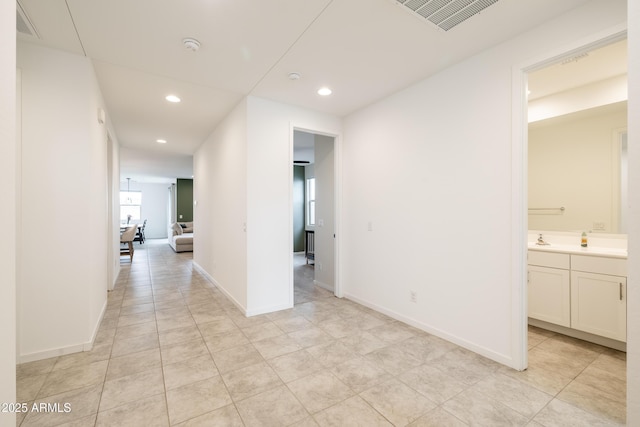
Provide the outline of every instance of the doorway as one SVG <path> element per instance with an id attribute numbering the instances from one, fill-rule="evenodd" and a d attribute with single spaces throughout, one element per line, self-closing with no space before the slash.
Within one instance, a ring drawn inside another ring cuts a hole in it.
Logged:
<path id="1" fill-rule="evenodd" d="M 521 176 L 514 175 L 513 199 L 515 210 L 513 236 L 519 255 L 516 260 L 515 278 L 521 285 L 517 292 L 519 296 L 513 306 L 522 309 L 516 320 L 522 327 L 513 337 L 517 347 L 515 354 L 519 369 L 526 369 L 528 365 L 528 284 L 527 245 L 529 230 L 545 224 L 544 229 L 552 227 L 541 220 L 550 221 L 563 219 L 564 203 L 559 202 L 541 206 L 548 209 L 542 210 L 531 200 L 538 191 L 532 189 L 538 179 L 532 176 L 536 168 L 531 166 L 530 144 L 536 138 L 530 136 L 530 129 L 545 127 L 544 120 L 561 121 L 557 116 L 569 116 L 583 110 L 593 110 L 605 104 L 611 111 L 611 104 L 623 104 L 626 109 L 626 99 L 614 99 L 616 91 L 601 89 L 604 84 L 615 84 L 614 79 L 620 81 L 619 73 L 614 72 L 606 75 L 606 66 L 595 69 L 576 71 L 577 65 L 585 65 L 600 57 L 601 49 L 608 49 L 626 40 L 626 32 L 613 30 L 609 36 L 578 45 L 570 49 L 555 52 L 542 59 L 514 68 L 514 105 L 522 107 L 514 110 L 513 162 L 515 171 L 521 170 Z M 562 67 L 575 68 L 572 72 L 566 73 L 570 78 L 563 80 L 549 81 L 547 86 L 539 84 L 541 80 L 550 79 L 554 74 L 563 73 Z M 585 95 L 587 88 L 600 86 L 601 93 L 597 94 Z M 598 221 L 593 221 L 587 229 L 603 225 Z M 529 121 L 540 122 L 530 126 Z M 604 224 L 607 228 L 615 224 Z M 605 92 L 610 98 L 603 97 Z"/>
<path id="2" fill-rule="evenodd" d="M 293 156 L 292 217 L 293 233 L 292 244 L 293 262 L 292 282 L 294 305 L 314 300 L 317 296 L 335 295 L 337 287 L 336 208 L 336 183 L 335 136 L 328 135 L 306 130 L 293 129 Z"/>

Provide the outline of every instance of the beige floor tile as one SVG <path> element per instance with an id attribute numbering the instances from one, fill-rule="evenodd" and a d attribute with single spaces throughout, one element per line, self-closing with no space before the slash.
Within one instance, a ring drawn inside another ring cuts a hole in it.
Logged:
<path id="1" fill-rule="evenodd" d="M 164 387 L 162 371 L 160 368 L 156 368 L 127 376 L 114 379 L 105 382 L 100 405 L 100 411 L 104 411 L 144 398 L 164 393 Z"/>
<path id="2" fill-rule="evenodd" d="M 353 391 L 330 372 L 323 370 L 308 376 L 286 384 L 290 390 L 303 405 L 309 413 L 313 414 L 336 404 L 354 395 Z"/>
<path id="3" fill-rule="evenodd" d="M 283 334 L 272 338 L 254 342 L 253 345 L 265 359 L 269 359 L 289 353 L 297 351 L 303 348 L 296 342 L 296 341 L 288 336 Z"/>
<path id="4" fill-rule="evenodd" d="M 208 322 L 199 324 L 198 327 L 203 337 L 215 336 L 221 334 L 232 331 L 240 331 L 236 325 L 229 316 L 225 315 L 221 316 L 215 320 Z"/>
<path id="5" fill-rule="evenodd" d="M 405 425 L 419 418 L 427 412 L 437 407 L 437 405 L 414 390 L 396 379 L 393 379 L 389 381 L 375 386 L 361 393 L 360 396 L 394 425 Z"/>
<path id="6" fill-rule="evenodd" d="M 483 357 L 461 348 L 457 348 L 431 361 L 426 363 L 437 368 L 459 381 L 471 386 L 497 371 L 502 366 Z"/>
<path id="7" fill-rule="evenodd" d="M 333 341 L 326 344 L 323 344 L 307 348 L 306 351 L 319 361 L 325 367 L 329 368 L 357 357 L 360 357 L 343 344 L 337 341 Z"/>
<path id="8" fill-rule="evenodd" d="M 26 376 L 30 376 L 47 374 L 52 371 L 58 359 L 57 357 L 52 357 L 54 358 L 50 358 L 37 361 L 20 364 L 16 365 L 16 373 L 17 379 Z"/>
<path id="9" fill-rule="evenodd" d="M 211 335 L 202 335 L 211 353 L 214 353 L 226 350 L 243 345 L 249 344 L 249 341 L 243 333 L 239 329 L 235 328 L 235 329 L 217 334 Z"/>
<path id="10" fill-rule="evenodd" d="M 302 316 L 297 315 L 292 317 L 282 318 L 277 319 L 273 321 L 280 329 L 286 333 L 289 333 L 302 330 L 305 330 L 312 327 L 313 325 L 312 323 Z"/>
<path id="11" fill-rule="evenodd" d="M 169 417 L 172 425 L 197 417 L 222 407 L 229 405 L 232 401 L 220 376 L 192 383 L 166 392 L 167 397 Z"/>
<path id="12" fill-rule="evenodd" d="M 156 321 L 154 320 L 147 322 L 126 326 L 122 327 L 118 327 L 116 331 L 115 338 L 124 339 L 152 333 L 157 333 Z"/>
<path id="13" fill-rule="evenodd" d="M 441 407 L 431 410 L 421 417 L 409 424 L 408 427 L 464 427 L 468 425 L 445 410 Z M 526 427 L 534 427 L 528 425 Z"/>
<path id="14" fill-rule="evenodd" d="M 449 400 L 442 405 L 445 410 L 464 422 L 471 425 L 485 426 L 489 427 L 496 426 L 523 426 L 528 422 L 528 418 L 522 415 L 496 400 L 489 397 L 481 393 L 468 389 Z"/>
<path id="15" fill-rule="evenodd" d="M 157 319 L 157 327 L 159 332 L 167 331 L 173 329 L 183 328 L 195 325 L 195 322 L 190 314 L 183 315 L 164 319 Z"/>
<path id="16" fill-rule="evenodd" d="M 390 374 L 377 365 L 362 357 L 358 357 L 338 365 L 331 369 L 334 375 L 354 391 L 359 393 L 377 384 L 388 381 L 392 378 Z"/>
<path id="17" fill-rule="evenodd" d="M 48 375 L 47 373 L 42 375 L 26 376 L 16 381 L 16 396 L 17 402 L 23 402 L 32 401 L 36 398 L 46 379 Z"/>
<path id="18" fill-rule="evenodd" d="M 323 427 L 341 427 L 345 426 L 372 427 L 380 427 L 393 426 L 385 418 L 368 404 L 360 396 L 355 396 L 313 415 L 317 423 Z"/>
<path id="19" fill-rule="evenodd" d="M 200 304 L 188 307 L 196 324 L 200 324 L 214 321 L 222 319 L 226 317 L 226 315 L 219 305 L 215 303 L 207 303 L 203 304 Z"/>
<path id="20" fill-rule="evenodd" d="M 534 416 L 551 401 L 552 396 L 508 376 L 499 373 L 489 376 L 478 383 L 470 389 L 484 394 L 502 403 L 528 418 L 532 418 Z"/>
<path id="21" fill-rule="evenodd" d="M 196 340 L 201 338 L 200 332 L 196 325 L 192 325 L 186 327 L 168 330 L 159 333 L 159 343 L 161 348 L 164 347 L 186 342 Z"/>
<path id="22" fill-rule="evenodd" d="M 236 427 L 244 427 L 244 424 L 234 405 L 229 405 L 191 419 L 182 423 L 175 425 L 177 427 L 209 427 L 213 426 Z"/>
<path id="23" fill-rule="evenodd" d="M 583 384 L 577 381 L 572 381 L 563 391 L 558 394 L 557 399 L 567 402 L 590 413 L 615 422 L 624 424 L 626 421 L 626 401 L 619 396 L 614 396 L 602 390 L 589 385 Z"/>
<path id="24" fill-rule="evenodd" d="M 74 368 L 52 371 L 48 376 L 41 388 L 38 394 L 38 398 L 42 398 L 81 388 L 95 385 L 103 383 L 107 369 L 108 361 L 106 360 Z"/>
<path id="25" fill-rule="evenodd" d="M 165 364 L 163 369 L 165 385 L 166 389 L 169 390 L 202 380 L 214 377 L 219 375 L 218 371 L 210 355 L 209 354 L 172 364 Z"/>
<path id="26" fill-rule="evenodd" d="M 395 322 L 386 323 L 382 325 L 369 330 L 372 334 L 388 344 L 392 344 L 400 342 L 413 336 L 416 334 L 414 329 L 400 322 L 395 321 Z"/>
<path id="27" fill-rule="evenodd" d="M 316 327 L 312 327 L 307 329 L 306 329 L 289 333 L 288 336 L 295 340 L 302 348 L 306 348 L 331 342 L 335 339 L 329 335 L 321 329 Z"/>
<path id="28" fill-rule="evenodd" d="M 119 312 L 120 315 L 130 315 L 148 312 L 154 312 L 155 308 L 154 304 L 152 302 L 148 302 L 150 303 L 135 305 L 127 306 L 120 309 Z"/>
<path id="29" fill-rule="evenodd" d="M 105 411 L 99 412 L 96 421 L 96 427 L 118 426 L 119 427 L 137 427 L 141 426 L 158 427 L 169 426 L 169 422 L 167 408 L 164 394 L 160 394 L 152 397 L 142 399 Z"/>
<path id="30" fill-rule="evenodd" d="M 271 322 L 266 322 L 261 324 L 241 329 L 250 342 L 253 342 L 275 337 L 285 333 L 275 324 Z"/>
<path id="31" fill-rule="evenodd" d="M 161 368 L 161 362 L 160 351 L 157 349 L 146 350 L 141 352 L 128 354 L 126 355 L 110 359 L 106 377 L 107 381 L 153 369 Z"/>
<path id="32" fill-rule="evenodd" d="M 178 317 L 188 316 L 192 315 L 189 309 L 186 305 L 180 305 L 174 308 L 164 309 L 156 309 L 156 319 L 160 319 L 164 320 L 171 319 Z"/>
<path id="33" fill-rule="evenodd" d="M 538 346 L 529 351 L 528 356 L 528 361 L 529 367 L 538 368 L 545 370 L 564 377 L 574 378 L 582 372 L 591 362 L 572 358 L 565 355 L 543 349 Z"/>
<path id="34" fill-rule="evenodd" d="M 320 370 L 325 369 L 323 365 L 318 362 L 311 354 L 304 350 L 301 350 L 296 352 L 291 353 L 268 360 L 269 364 L 283 381 L 287 383 L 312 374 Z"/>
<path id="35" fill-rule="evenodd" d="M 232 398 L 236 402 L 283 385 L 282 381 L 270 366 L 265 361 L 257 364 L 249 366 L 223 374 L 222 377 Z"/>
<path id="36" fill-rule="evenodd" d="M 409 355 L 424 363 L 434 360 L 457 348 L 457 346 L 453 344 L 434 336 L 426 334 L 421 334 L 404 340 L 396 346 Z"/>
<path id="37" fill-rule="evenodd" d="M 360 355 L 365 355 L 377 350 L 381 349 L 387 346 L 388 344 L 374 336 L 373 334 L 367 331 L 358 331 L 358 332 L 340 339 L 339 342 L 341 343 L 354 352 Z"/>
<path id="38" fill-rule="evenodd" d="M 127 315 L 122 315 L 119 317 L 117 327 L 120 328 L 126 326 L 148 322 L 152 322 L 156 320 L 155 313 L 151 312 L 145 312 L 141 313 Z"/>
<path id="39" fill-rule="evenodd" d="M 332 337 L 336 339 L 343 338 L 350 335 L 360 332 L 359 324 L 343 318 L 339 318 L 339 319 L 323 321 L 316 325 Z"/>
<path id="40" fill-rule="evenodd" d="M 391 374 L 395 376 L 399 375 L 406 371 L 416 367 L 422 364 L 420 360 L 403 351 L 397 346 L 392 345 L 369 353 L 363 356 L 368 360 Z"/>
<path id="41" fill-rule="evenodd" d="M 100 361 L 108 360 L 111 354 L 112 346 L 111 342 L 104 344 L 95 344 L 92 350 L 75 353 L 58 357 L 53 370 L 54 371 L 62 369 L 77 368 L 81 366 L 85 366 Z"/>
<path id="42" fill-rule="evenodd" d="M 159 348 L 158 334 L 152 333 L 129 338 L 115 339 L 112 350 L 111 357 L 117 357 L 150 349 Z"/>
<path id="43" fill-rule="evenodd" d="M 421 365 L 402 374 L 397 378 L 432 401 L 441 404 L 463 391 L 469 386 L 461 382 L 432 366 L 426 365 Z"/>
<path id="44" fill-rule="evenodd" d="M 279 426 L 288 425 L 306 418 L 309 414 L 288 389 L 284 386 L 282 386 L 251 397 L 241 401 L 236 404 L 237 409 L 245 424 L 249 426 Z"/>
<path id="45" fill-rule="evenodd" d="M 250 344 L 235 347 L 217 352 L 212 355 L 215 363 L 219 371 L 222 373 L 228 372 L 248 366 L 262 362 L 264 359 L 256 349 Z"/>
<path id="46" fill-rule="evenodd" d="M 38 426 L 55 426 L 71 422 L 85 418 L 97 413 L 100 400 L 100 395 L 102 388 L 102 384 L 82 388 L 37 400 L 33 403 L 39 407 L 43 404 L 52 406 L 57 404 L 58 411 L 30 411 L 25 418 L 21 425 L 25 427 Z"/>
<path id="47" fill-rule="evenodd" d="M 531 365 L 524 371 L 517 371 L 511 368 L 505 367 L 500 368 L 499 370 L 502 374 L 507 375 L 522 382 L 530 385 L 550 395 L 555 396 L 571 382 L 572 378 L 562 376 L 555 372 L 546 370 L 540 367 L 540 365 L 532 366 Z"/>
<path id="48" fill-rule="evenodd" d="M 534 421 L 546 427 L 579 427 L 588 426 L 593 427 L 597 426 L 599 427 L 612 426 L 617 425 L 612 422 L 603 419 L 570 404 L 554 398 L 542 411 L 535 416 Z"/>
<path id="49" fill-rule="evenodd" d="M 164 347 L 161 348 L 162 361 L 163 365 L 171 364 L 193 358 L 203 356 L 209 356 L 209 351 L 204 341 L 201 337 L 199 339 Z"/>

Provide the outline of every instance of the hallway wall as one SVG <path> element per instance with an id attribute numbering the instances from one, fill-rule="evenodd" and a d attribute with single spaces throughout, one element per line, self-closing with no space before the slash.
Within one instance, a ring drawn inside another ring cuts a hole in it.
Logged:
<path id="1" fill-rule="evenodd" d="M 17 49 L 17 63 L 22 72 L 22 137 L 18 167 L 20 193 L 17 271 L 18 358 L 20 363 L 90 348 L 106 304 L 107 291 L 107 251 L 110 246 L 107 240 L 107 144 L 106 126 L 98 123 L 97 116 L 98 107 L 106 110 L 91 62 L 85 57 L 21 42 Z"/>
<path id="2" fill-rule="evenodd" d="M 524 285 L 513 281 L 513 267 L 524 255 L 525 247 L 513 247 L 512 202 L 513 161 L 512 156 L 513 68 L 526 60 L 547 54 L 562 45 L 576 42 L 612 27 L 623 27 L 626 22 L 625 1 L 591 2 L 514 39 L 472 57 L 346 118 L 344 124 L 344 177 L 343 200 L 344 223 L 343 278 L 345 295 L 505 364 L 515 366 L 514 332 L 523 320 L 515 321 L 512 313 L 514 297 Z M 411 301 L 412 292 L 416 294 L 416 302 Z"/>
<path id="3" fill-rule="evenodd" d="M 0 180 L 3 184 L 0 188 L 0 198 L 2 205 L 0 212 L 0 223 L 5 224 L 16 224 L 16 70 L 16 58 L 15 1 L 0 1 Z M 16 402 L 16 383 L 15 379 L 16 351 L 16 236 L 15 227 L 5 227 L 3 234 L 4 244 L 0 246 L 0 314 L 0 374 L 0 402 Z M 0 427 L 15 427 L 15 413 L 0 413 Z"/>

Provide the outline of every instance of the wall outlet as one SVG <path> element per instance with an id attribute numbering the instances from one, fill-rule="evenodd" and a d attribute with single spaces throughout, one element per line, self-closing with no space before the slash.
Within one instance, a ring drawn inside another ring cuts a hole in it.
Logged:
<path id="1" fill-rule="evenodd" d="M 417 301 L 417 292 L 413 290 L 411 290 L 410 293 L 410 301 L 414 303 L 418 302 Z"/>
<path id="2" fill-rule="evenodd" d="M 183 215 L 181 215 L 183 214 L 179 215 L 179 219 L 183 219 Z"/>
<path id="3" fill-rule="evenodd" d="M 605 224 L 604 222 L 593 222 L 593 226 L 592 228 L 593 230 L 602 231 L 606 229 Z"/>
<path id="4" fill-rule="evenodd" d="M 323 265 L 320 261 L 318 264 L 318 268 L 321 272 L 323 269 Z"/>
<path id="5" fill-rule="evenodd" d="M 369 231 L 373 231 L 373 226 L 371 221 L 370 220 L 367 224 L 367 230 Z"/>

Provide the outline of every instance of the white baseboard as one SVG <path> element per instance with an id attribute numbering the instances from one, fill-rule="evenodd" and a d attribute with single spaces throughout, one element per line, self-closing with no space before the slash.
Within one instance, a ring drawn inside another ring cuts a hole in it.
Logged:
<path id="1" fill-rule="evenodd" d="M 201 266 L 197 262 L 193 261 L 192 263 L 193 267 L 215 286 L 219 290 L 239 309 L 246 315 L 247 309 L 240 303 L 212 276 Z"/>
<path id="2" fill-rule="evenodd" d="M 20 355 L 17 356 L 17 363 L 20 364 L 46 359 L 48 358 L 62 356 L 85 351 L 92 351 L 96 337 L 107 308 L 107 300 L 106 298 L 99 317 L 99 318 L 94 327 L 89 341 L 83 343 L 57 348 Z"/>
<path id="3" fill-rule="evenodd" d="M 486 357 L 492 360 L 512 368 L 516 369 L 515 362 L 511 356 L 498 353 L 484 347 L 477 345 L 459 337 L 450 334 L 437 328 L 432 327 L 416 320 L 357 297 L 349 294 L 345 293 L 344 297 L 388 316 L 402 322 L 426 332 Z"/>

